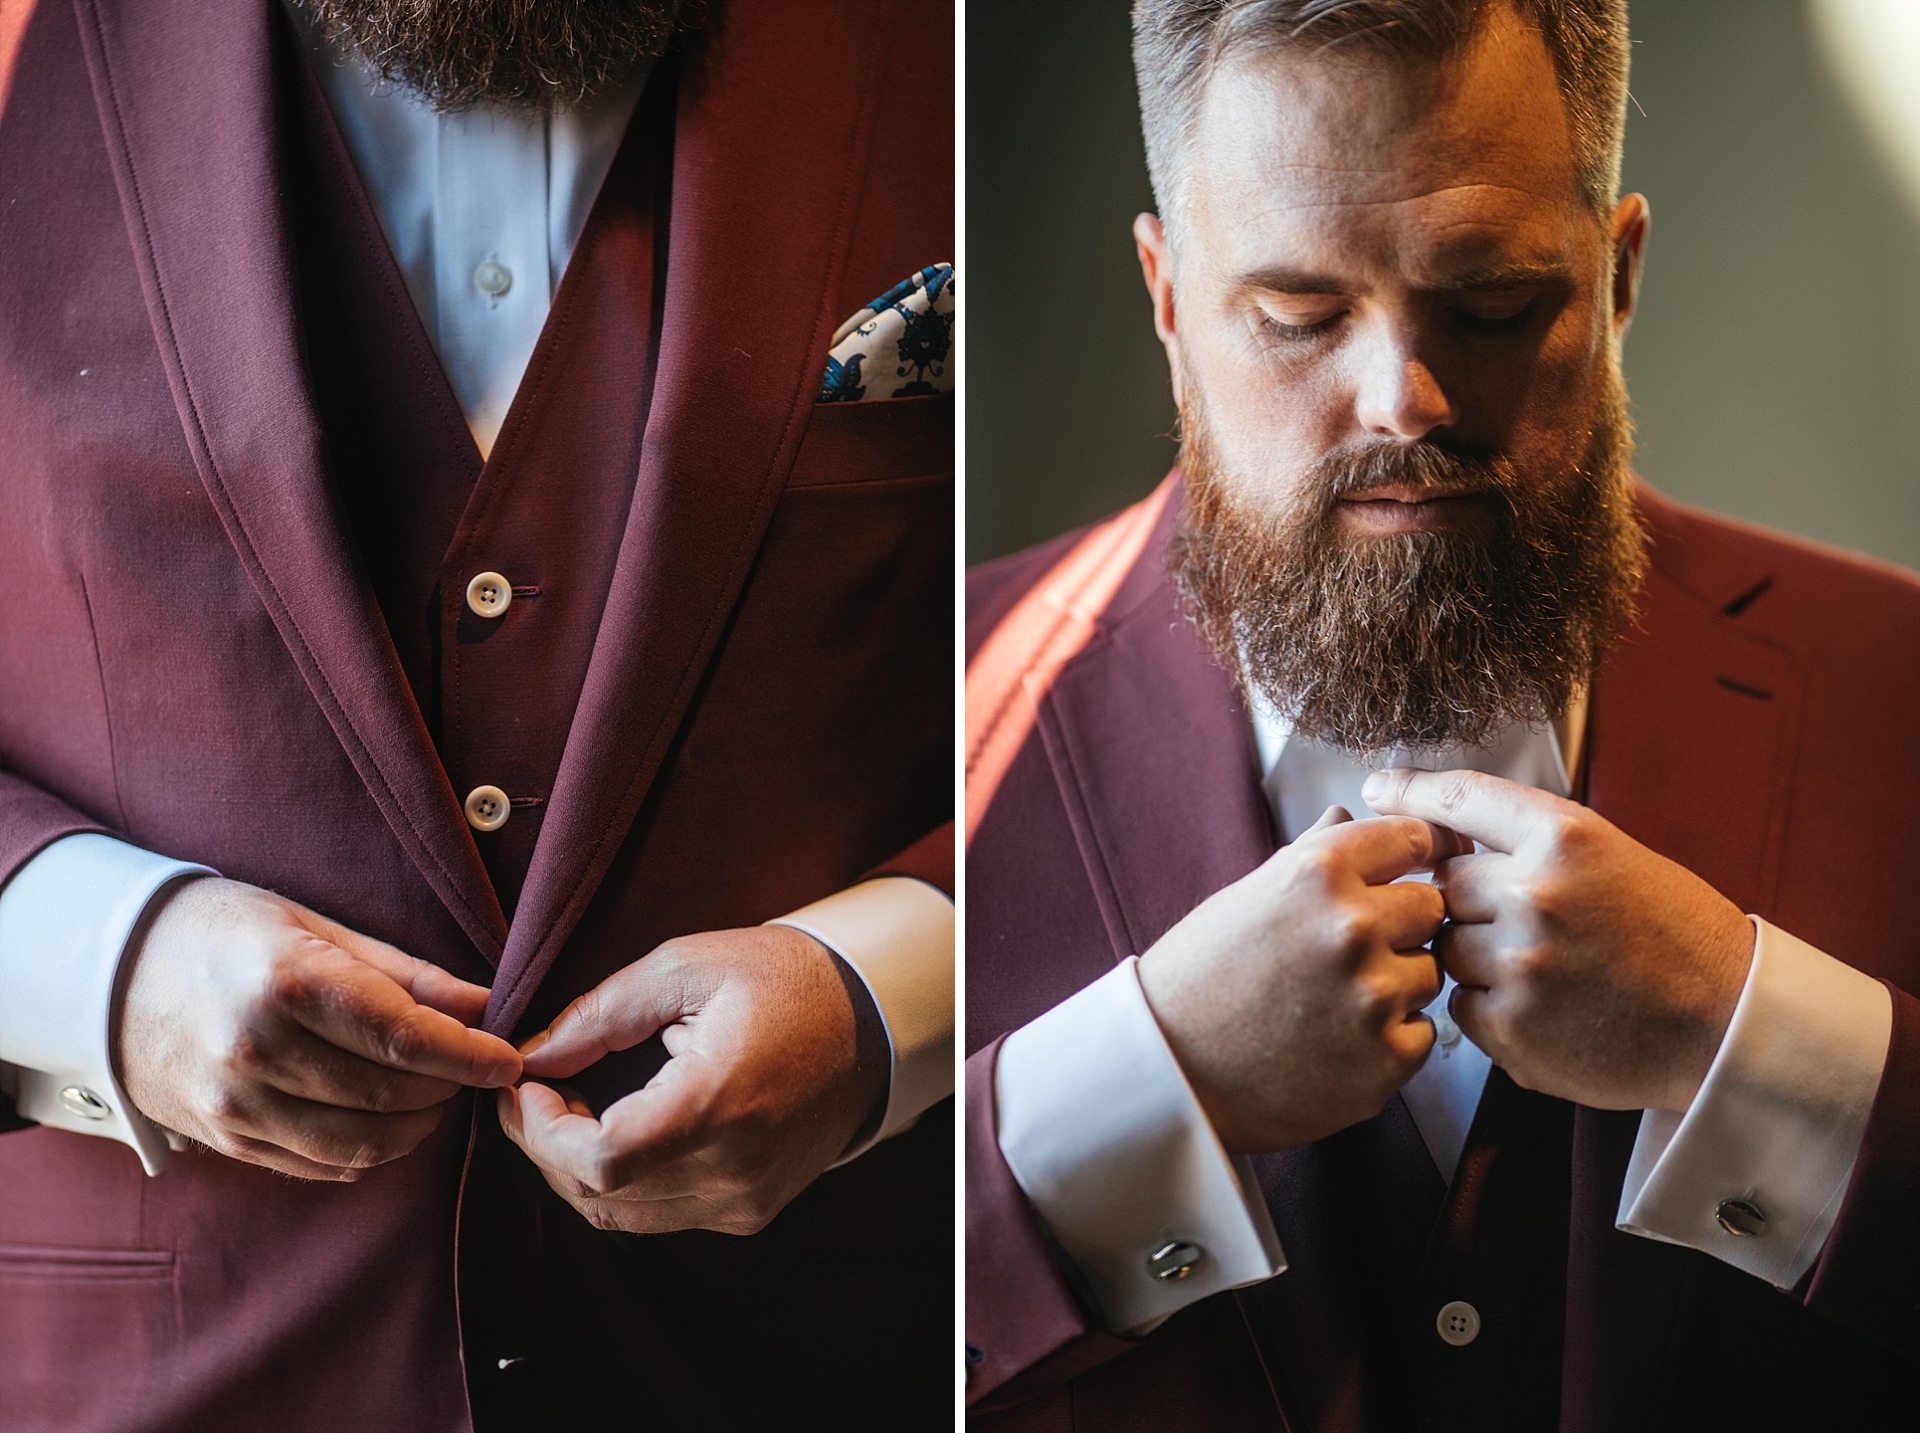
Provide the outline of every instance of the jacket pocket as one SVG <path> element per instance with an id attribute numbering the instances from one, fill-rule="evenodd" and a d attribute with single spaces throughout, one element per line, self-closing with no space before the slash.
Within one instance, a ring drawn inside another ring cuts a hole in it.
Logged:
<path id="1" fill-rule="evenodd" d="M 177 1368 L 180 1338 L 174 1253 L 165 1250 L 81 1248 L 0 1243 L 0 1425 L 10 1429 L 106 1430 L 152 1427 L 156 1398 Z"/>
<path id="2" fill-rule="evenodd" d="M 788 488 L 839 485 L 951 474 L 954 464 L 955 403 L 952 393 L 854 403 L 816 404 L 788 479 Z"/>

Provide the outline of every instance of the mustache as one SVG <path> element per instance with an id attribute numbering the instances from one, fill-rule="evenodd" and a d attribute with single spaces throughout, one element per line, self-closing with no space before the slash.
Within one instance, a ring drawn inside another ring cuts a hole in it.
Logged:
<path id="1" fill-rule="evenodd" d="M 1308 468 L 1304 489 L 1327 510 L 1341 500 L 1384 488 L 1407 488 L 1436 497 L 1488 492 L 1504 497 L 1516 490 L 1520 480 L 1514 464 L 1498 449 L 1490 445 L 1463 446 L 1425 440 L 1410 444 L 1386 442 L 1324 454 Z"/>

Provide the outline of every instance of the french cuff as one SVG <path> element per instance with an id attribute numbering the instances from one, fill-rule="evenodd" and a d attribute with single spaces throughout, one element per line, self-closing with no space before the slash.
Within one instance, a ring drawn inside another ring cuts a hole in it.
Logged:
<path id="1" fill-rule="evenodd" d="M 135 1109 L 114 1071 L 110 1027 L 116 978 L 129 938 L 155 895 L 182 877 L 217 874 L 206 866 L 173 860 L 94 832 L 57 839 L 20 868 L 0 893 L 0 1061 L 15 1068 L 8 1072 L 16 1110 L 22 1118 L 77 1133 L 115 1139 L 134 1148 L 149 1176 L 160 1173 L 170 1153 L 167 1133 Z"/>
<path id="2" fill-rule="evenodd" d="M 1708 1074 L 1685 1116 L 1651 1109 L 1644 1114 L 1622 1191 L 1616 1226 L 1625 1232 L 1697 1249 L 1784 1289 L 1792 1288 L 1816 1260 L 1837 1218 L 1886 1061 L 1891 1037 L 1892 1001 L 1882 984 L 1755 916 L 1755 953 L 1734 1016 Z"/>
<path id="3" fill-rule="evenodd" d="M 842 1156 L 836 1164 L 844 1164 L 878 1143 L 911 1127 L 925 1110 L 954 1092 L 954 981 L 955 913 L 952 901 L 939 889 L 911 877 L 893 876 L 865 881 L 766 924 L 784 924 L 818 939 L 857 972 L 873 1000 L 889 1041 L 891 1071 L 886 1111 L 875 1134 Z"/>
<path id="4" fill-rule="evenodd" d="M 1137 976 L 1137 957 L 1126 962 L 1005 1039 L 996 1071 L 1000 1147 L 1018 1184 L 1082 1280 L 1100 1317 L 1112 1331 L 1141 1334 L 1185 1306 L 1220 1291 L 1264 1281 L 1285 1269 L 1285 1258 L 1248 1158 L 1229 1156 L 1202 1110 L 1151 1012 Z"/>

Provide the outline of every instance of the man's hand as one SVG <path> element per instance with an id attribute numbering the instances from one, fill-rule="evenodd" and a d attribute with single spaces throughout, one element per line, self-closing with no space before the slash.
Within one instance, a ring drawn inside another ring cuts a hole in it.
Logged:
<path id="1" fill-rule="evenodd" d="M 1337 806 L 1257 870 L 1203 902 L 1141 957 L 1139 974 L 1148 1002 L 1211 1123 L 1232 1152 L 1265 1152 L 1306 1144 L 1373 1115 L 1423 1063 L 1433 1043 L 1433 1026 L 1418 1013 L 1441 989 L 1435 961 L 1423 947 L 1445 915 L 1440 895 L 1427 883 L 1387 884 L 1464 849 L 1449 832 L 1406 818 L 1355 822 Z"/>
<path id="2" fill-rule="evenodd" d="M 888 1072 L 883 1063 L 858 1061 L 855 1009 L 832 954 L 810 936 L 785 926 L 764 926 L 692 935 L 668 941 L 578 999 L 523 1047 L 528 1077 L 562 1079 L 660 1032 L 670 1059 L 646 1085 L 616 1101 L 597 1120 L 579 1096 L 530 1082 L 498 1094 L 501 1125 L 563 1197 L 599 1228 L 648 1233 L 694 1228 L 753 1234 L 840 1156 L 885 1091 Z"/>
<path id="3" fill-rule="evenodd" d="M 1464 1032 L 1522 1086 L 1598 1108 L 1687 1110 L 1706 1075 L 1743 989 L 1754 946 L 1754 929 L 1739 909 L 1690 871 L 1640 845 L 1593 811 L 1532 788 L 1475 772 L 1421 773 L 1398 768 L 1369 778 L 1363 794 L 1374 810 L 1441 822 L 1490 849 L 1448 861 L 1435 874 L 1451 921 L 1434 945 L 1444 967 L 1460 984 L 1451 1001 L 1453 1016 Z"/>
<path id="4" fill-rule="evenodd" d="M 129 958 L 134 962 L 119 1022 L 118 1063 L 128 1095 L 146 1117 L 232 1157 L 308 1179 L 353 1181 L 366 1169 L 407 1154 L 437 1125 L 442 1104 L 462 1086 L 508 1085 L 520 1074 L 520 1057 L 506 1041 L 466 1026 L 484 1012 L 488 991 L 267 892 L 235 881 L 200 877 L 172 892 Z"/>

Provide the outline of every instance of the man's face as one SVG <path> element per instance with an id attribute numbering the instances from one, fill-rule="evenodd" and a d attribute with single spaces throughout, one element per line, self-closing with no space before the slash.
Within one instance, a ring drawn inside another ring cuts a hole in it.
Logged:
<path id="1" fill-rule="evenodd" d="M 1213 540 L 1211 578 L 1190 550 L 1176 570 L 1217 646 L 1231 639 L 1253 678 L 1306 732 L 1362 749 L 1485 737 L 1499 720 L 1553 716 L 1626 616 L 1640 550 L 1625 505 L 1626 426 L 1616 358 L 1646 219 L 1637 195 L 1623 202 L 1606 233 L 1582 198 L 1552 63 L 1539 36 L 1503 9 L 1451 60 L 1396 62 L 1358 51 L 1256 53 L 1231 63 L 1210 82 L 1193 136 L 1176 283 L 1158 224 L 1145 217 L 1137 232 L 1186 427 L 1190 535 Z M 1547 607 L 1573 587 L 1595 611 L 1541 611 L 1541 590 L 1497 590 L 1519 576 L 1545 592 Z M 1263 639 L 1297 648 L 1262 655 Z"/>

